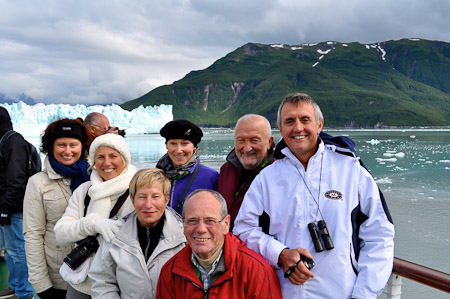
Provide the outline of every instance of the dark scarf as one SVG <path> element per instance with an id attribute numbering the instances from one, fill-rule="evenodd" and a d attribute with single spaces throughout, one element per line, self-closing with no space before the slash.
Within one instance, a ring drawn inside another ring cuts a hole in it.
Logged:
<path id="1" fill-rule="evenodd" d="M 159 160 L 156 167 L 165 171 L 165 176 L 169 179 L 171 183 L 176 180 L 178 180 L 184 177 L 189 174 L 189 170 L 196 164 L 199 158 L 200 153 L 200 149 L 198 148 L 194 150 L 194 151 L 192 156 L 186 164 L 178 166 L 174 166 L 167 153 Z"/>
<path id="2" fill-rule="evenodd" d="M 89 164 L 86 160 L 85 157 L 81 156 L 78 161 L 73 164 L 69 166 L 64 165 L 59 162 L 54 158 L 53 154 L 49 154 L 49 159 L 51 166 L 55 172 L 65 177 L 71 178 L 70 189 L 73 191 L 80 185 L 85 182 L 90 180 L 90 175 L 88 172 Z"/>

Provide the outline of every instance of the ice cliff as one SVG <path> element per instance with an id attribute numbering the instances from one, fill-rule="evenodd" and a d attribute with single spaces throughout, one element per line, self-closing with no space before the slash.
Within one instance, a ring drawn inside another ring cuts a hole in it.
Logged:
<path id="1" fill-rule="evenodd" d="M 99 112 L 107 116 L 111 124 L 126 130 L 126 135 L 131 134 L 158 133 L 162 126 L 173 119 L 172 109 L 172 105 L 149 106 L 145 107 L 141 106 L 131 111 L 124 110 L 119 106 L 114 104 L 105 106 L 97 105 L 90 106 L 61 104 L 52 104 L 46 105 L 44 104 L 28 105 L 22 102 L 11 104 L 0 104 L 0 105 L 7 109 L 11 117 L 14 129 L 24 136 L 39 136 L 50 122 L 62 118 L 75 118 L 80 117 L 84 119 L 86 115 L 92 112 Z"/>

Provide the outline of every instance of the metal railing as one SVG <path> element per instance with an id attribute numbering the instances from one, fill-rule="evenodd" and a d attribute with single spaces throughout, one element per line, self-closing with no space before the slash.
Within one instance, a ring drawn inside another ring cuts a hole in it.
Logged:
<path id="1" fill-rule="evenodd" d="M 436 270 L 420 265 L 398 258 L 394 258 L 393 272 L 388 282 L 385 292 L 387 294 L 387 298 L 394 299 L 401 298 L 401 288 L 402 284 L 401 277 L 404 277 L 434 288 L 450 293 L 450 274 Z"/>

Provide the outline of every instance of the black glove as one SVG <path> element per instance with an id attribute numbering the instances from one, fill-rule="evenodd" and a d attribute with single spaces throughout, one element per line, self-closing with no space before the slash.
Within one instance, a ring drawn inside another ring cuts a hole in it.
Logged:
<path id="1" fill-rule="evenodd" d="M 7 225 L 11 225 L 11 214 L 3 212 L 1 212 L 0 215 L 0 225 L 2 226 Z"/>
<path id="2" fill-rule="evenodd" d="M 42 299 L 65 299 L 66 297 L 66 290 L 56 289 L 52 287 L 42 292 L 36 294 Z"/>

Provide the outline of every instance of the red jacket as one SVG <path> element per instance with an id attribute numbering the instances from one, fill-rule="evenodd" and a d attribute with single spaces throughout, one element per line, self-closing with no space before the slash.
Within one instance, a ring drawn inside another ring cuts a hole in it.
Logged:
<path id="1" fill-rule="evenodd" d="M 217 191 L 223 196 L 227 203 L 227 207 L 231 218 L 230 231 L 232 231 L 234 225 L 234 221 L 237 215 L 245 195 L 253 180 L 265 166 L 272 164 L 274 160 L 273 153 L 274 143 L 269 151 L 269 160 L 263 167 L 259 166 L 251 173 L 241 188 L 238 189 L 242 170 L 242 166 L 238 159 L 234 149 L 228 154 L 226 163 L 221 167 L 218 182 L 218 186 Z"/>
<path id="2" fill-rule="evenodd" d="M 263 299 L 266 298 L 282 298 L 280 284 L 275 271 L 265 260 L 261 255 L 246 247 L 245 243 L 229 232 L 225 237 L 224 254 L 226 272 L 219 276 L 206 293 L 205 292 L 201 281 L 194 270 L 191 260 L 191 255 L 192 251 L 189 244 L 168 261 L 163 267 L 161 271 L 158 283 L 156 298 L 164 299 L 169 298 L 253 298 Z"/>

